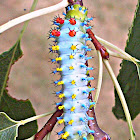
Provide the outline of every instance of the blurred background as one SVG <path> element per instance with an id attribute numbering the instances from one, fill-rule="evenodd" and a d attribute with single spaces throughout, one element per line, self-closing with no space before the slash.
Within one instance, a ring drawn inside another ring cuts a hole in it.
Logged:
<path id="1" fill-rule="evenodd" d="M 23 52 L 23 57 L 12 67 L 8 84 L 9 94 L 18 99 L 30 99 L 37 114 L 41 114 L 53 110 L 55 106 L 55 102 L 58 102 L 58 100 L 53 93 L 58 90 L 53 83 L 54 80 L 58 80 L 60 76 L 56 75 L 50 74 L 57 65 L 49 63 L 49 59 L 55 57 L 55 55 L 49 54 L 49 44 L 53 44 L 52 41 L 47 39 L 49 31 L 52 26 L 52 21 L 54 16 L 61 15 L 65 8 L 56 12 L 36 18 L 36 19 L 31 20 L 25 33 L 22 40 L 21 45 Z M 110 0 L 83 0 L 84 6 L 88 7 L 88 17 L 95 17 L 92 23 L 94 33 L 98 36 L 116 45 L 122 49 L 124 49 L 126 43 L 128 31 L 132 23 L 137 0 L 118 0 L 114 1 Z M 98 103 L 96 109 L 96 114 L 98 123 L 101 128 L 108 133 L 113 140 L 129 140 L 129 131 L 126 123 L 121 120 L 116 119 L 112 112 L 112 108 L 115 104 L 114 95 L 114 88 L 111 80 L 108 74 L 104 67 L 103 84 Z M 33 0 L 0 0 L 0 25 L 1 25 L 12 19 L 25 14 L 28 13 L 32 4 Z M 14 45 L 17 39 L 23 24 L 21 24 L 8 30 L 1 34 L 0 39 L 0 53 L 7 50 Z M 57 4 L 61 0 L 39 0 L 36 10 Z M 121 59 L 110 57 L 110 63 L 116 75 L 119 73 Z M 98 76 L 98 62 L 95 50 L 94 52 L 94 58 L 92 63 L 95 69 L 94 71 L 95 83 L 94 87 L 96 87 L 96 84 Z M 140 136 L 140 125 L 139 121 L 140 117 L 139 115 L 133 122 L 134 128 L 137 134 L 137 140 Z M 46 117 L 38 120 L 39 129 L 41 129 L 49 117 Z M 58 126 L 56 126 L 54 130 L 58 132 Z M 52 134 L 54 135 L 57 133 L 53 132 Z"/>

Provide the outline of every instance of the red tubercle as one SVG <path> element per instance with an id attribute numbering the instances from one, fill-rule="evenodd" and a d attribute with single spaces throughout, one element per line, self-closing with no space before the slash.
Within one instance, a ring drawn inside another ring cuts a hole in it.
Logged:
<path id="1" fill-rule="evenodd" d="M 51 31 L 51 34 L 54 36 L 59 37 L 60 35 L 60 31 L 58 31 L 55 29 Z"/>
<path id="2" fill-rule="evenodd" d="M 61 18 L 60 17 L 56 18 L 55 22 L 56 20 L 56 24 L 57 23 L 63 24 L 64 22 L 65 21 Z"/>
<path id="3" fill-rule="evenodd" d="M 106 136 L 101 139 L 103 140 L 107 140 Z"/>
<path id="4" fill-rule="evenodd" d="M 74 30 L 70 30 L 69 32 L 69 36 L 74 37 L 76 35 L 76 31 Z"/>
<path id="5" fill-rule="evenodd" d="M 76 23 L 76 22 L 75 18 L 70 18 L 69 21 L 71 25 L 75 25 Z"/>

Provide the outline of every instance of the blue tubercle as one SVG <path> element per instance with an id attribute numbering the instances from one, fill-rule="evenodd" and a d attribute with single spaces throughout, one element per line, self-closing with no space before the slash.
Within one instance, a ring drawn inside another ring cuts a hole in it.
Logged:
<path id="1" fill-rule="evenodd" d="M 93 17 L 89 18 L 86 20 L 90 21 L 93 20 Z"/>
<path id="2" fill-rule="evenodd" d="M 85 30 L 90 29 L 91 29 L 91 26 L 87 26 L 89 27 L 84 27 L 87 29 Z"/>
<path id="3" fill-rule="evenodd" d="M 60 135 L 64 133 L 65 132 L 61 131 L 56 134 Z"/>
<path id="4" fill-rule="evenodd" d="M 89 133 L 94 134 L 96 132 L 93 130 L 89 130 Z"/>
<path id="5" fill-rule="evenodd" d="M 83 140 L 87 140 L 87 138 L 85 137 L 83 137 Z"/>
<path id="6" fill-rule="evenodd" d="M 82 131 L 79 130 L 77 133 L 80 135 L 78 136 L 82 136 Z"/>
<path id="7" fill-rule="evenodd" d="M 83 91 L 83 94 L 89 94 L 89 92 L 85 91 Z"/>
<path id="8" fill-rule="evenodd" d="M 63 117 L 57 117 L 57 120 L 63 119 Z M 59 131 L 62 132 L 64 131 Z"/>
<path id="9" fill-rule="evenodd" d="M 55 104 L 57 105 L 55 106 L 62 105 L 62 102 L 60 102 Z"/>
<path id="10" fill-rule="evenodd" d="M 79 7 L 79 11 L 83 10 L 82 9 L 82 7 Z"/>
<path id="11" fill-rule="evenodd" d="M 87 10 L 86 8 L 84 11 L 84 14 Z"/>
<path id="12" fill-rule="evenodd" d="M 90 92 L 95 90 L 95 88 L 89 88 L 88 91 Z"/>
<path id="13" fill-rule="evenodd" d="M 66 16 L 66 13 L 63 12 L 62 14 L 65 16 Z"/>
<path id="14" fill-rule="evenodd" d="M 87 22 L 85 21 L 80 24 L 82 26 L 87 25 Z"/>
<path id="15" fill-rule="evenodd" d="M 56 91 L 56 95 L 60 94 L 61 92 L 62 94 L 62 91 L 58 91 L 57 93 Z"/>
<path id="16" fill-rule="evenodd" d="M 93 117 L 89 117 L 86 119 L 90 120 L 94 120 L 94 118 Z"/>
<path id="17" fill-rule="evenodd" d="M 94 57 L 86 57 L 86 60 L 92 59 Z"/>

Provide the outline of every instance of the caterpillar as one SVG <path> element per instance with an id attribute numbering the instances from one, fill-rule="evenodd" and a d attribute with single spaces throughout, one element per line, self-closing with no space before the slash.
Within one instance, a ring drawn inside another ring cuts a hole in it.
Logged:
<path id="1" fill-rule="evenodd" d="M 54 38 L 56 45 L 53 45 L 50 49 L 51 52 L 60 54 L 55 59 L 51 59 L 52 63 L 56 62 L 60 63 L 60 67 L 56 68 L 53 72 L 54 74 L 60 72 L 62 78 L 54 82 L 55 85 L 62 85 L 62 89 L 55 94 L 63 101 L 56 104 L 59 110 L 64 110 L 63 116 L 57 117 L 58 125 L 64 123 L 64 129 L 57 134 L 61 136 L 61 140 L 70 139 L 68 138 L 74 139 L 77 133 L 82 140 L 87 140 L 88 134 L 94 134 L 95 132 L 94 130 L 90 130 L 88 123 L 89 120 L 93 120 L 94 118 L 88 116 L 87 111 L 96 104 L 92 100 L 88 98 L 90 94 L 90 92 L 94 90 L 94 88 L 89 86 L 89 82 L 95 78 L 88 76 L 88 71 L 93 70 L 93 67 L 88 67 L 86 64 L 87 60 L 92 59 L 92 57 L 86 55 L 88 51 L 92 51 L 86 44 L 87 41 L 91 39 L 86 32 L 90 28 L 89 23 L 93 18 L 87 18 L 87 10 L 85 7 L 78 4 L 68 6 L 66 10 L 65 19 L 59 18 L 61 17 L 56 17 L 53 22 L 57 27 L 57 28 L 51 30 L 50 33 L 49 38 Z"/>

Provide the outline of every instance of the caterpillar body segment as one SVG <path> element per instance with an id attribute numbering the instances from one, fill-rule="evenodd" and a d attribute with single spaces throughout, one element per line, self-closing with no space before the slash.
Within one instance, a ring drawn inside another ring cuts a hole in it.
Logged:
<path id="1" fill-rule="evenodd" d="M 50 32 L 50 38 L 54 38 L 57 43 L 50 48 L 51 51 L 58 51 L 59 56 L 52 60 L 52 62 L 59 62 L 61 65 L 52 72 L 55 73 L 60 72 L 62 78 L 54 82 L 57 86 L 62 85 L 62 90 L 57 92 L 56 93 L 59 98 L 62 99 L 62 102 L 56 104 L 59 110 L 64 110 L 63 116 L 57 118 L 59 124 L 64 123 L 64 129 L 57 134 L 61 136 L 60 140 L 74 139 L 75 135 L 79 135 L 79 138 L 86 140 L 89 133 L 94 135 L 95 131 L 89 129 L 88 122 L 89 120 L 93 120 L 94 118 L 88 116 L 87 112 L 95 103 L 88 98 L 90 93 L 95 88 L 88 87 L 88 83 L 95 78 L 87 76 L 88 71 L 93 69 L 86 66 L 86 61 L 93 58 L 86 56 L 87 52 L 92 50 L 85 44 L 90 39 L 86 31 L 88 29 L 92 27 L 88 27 L 88 22 L 92 19 L 87 17 L 87 9 L 84 7 L 77 4 L 76 5 L 67 7 L 67 13 L 65 16 L 65 20 L 59 17 L 55 18 L 53 23 L 58 27 Z"/>

